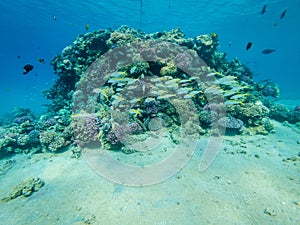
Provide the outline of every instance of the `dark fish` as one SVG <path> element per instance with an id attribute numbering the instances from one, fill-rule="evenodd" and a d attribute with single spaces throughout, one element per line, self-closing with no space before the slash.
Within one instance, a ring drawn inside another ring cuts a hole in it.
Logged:
<path id="1" fill-rule="evenodd" d="M 246 50 L 249 50 L 251 48 L 252 44 L 252 42 L 248 42 L 247 47 L 246 45 Z"/>
<path id="2" fill-rule="evenodd" d="M 266 49 L 261 52 L 264 54 L 270 54 L 276 51 L 275 49 Z"/>
<path id="3" fill-rule="evenodd" d="M 18 55 L 17 58 L 20 59 L 22 57 Z"/>
<path id="4" fill-rule="evenodd" d="M 34 68 L 33 65 L 27 64 L 23 67 L 23 75 L 26 75 L 27 74 Z"/>
<path id="5" fill-rule="evenodd" d="M 39 58 L 38 61 L 39 62 L 43 64 L 45 63 L 45 59 L 41 58 Z"/>
<path id="6" fill-rule="evenodd" d="M 283 19 L 285 17 L 287 10 L 284 10 L 281 15 L 280 18 L 281 19 Z"/>
<path id="7" fill-rule="evenodd" d="M 266 6 L 266 3 L 262 9 L 261 14 L 264 14 L 266 11 L 267 4 Z"/>

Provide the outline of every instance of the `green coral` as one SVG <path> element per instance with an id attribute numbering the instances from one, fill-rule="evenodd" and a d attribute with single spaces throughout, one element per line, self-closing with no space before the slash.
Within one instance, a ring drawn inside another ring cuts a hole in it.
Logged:
<path id="1" fill-rule="evenodd" d="M 106 42 L 109 48 L 115 47 L 117 46 L 121 46 L 127 43 L 133 42 L 135 39 L 134 35 L 129 33 L 125 33 L 121 30 L 119 31 L 115 31 L 111 33 L 110 37 Z"/>
<path id="2" fill-rule="evenodd" d="M 54 152 L 64 147 L 66 143 L 65 139 L 58 133 L 53 130 L 48 130 L 50 131 L 45 131 L 41 133 L 40 137 L 40 141 L 43 147 L 47 150 Z"/>
<path id="3" fill-rule="evenodd" d="M 269 109 L 265 106 L 263 105 L 259 102 L 255 103 L 247 103 L 240 105 L 229 105 L 225 108 L 227 108 L 227 112 L 231 114 L 233 116 L 240 119 L 246 123 L 247 125 L 251 125 L 256 126 L 261 124 L 263 118 L 265 118 L 269 113 Z"/>
<path id="4" fill-rule="evenodd" d="M 6 135 L 2 138 L 0 138 L 0 151 L 5 152 L 13 152 L 17 145 L 17 138 L 16 134 L 12 133 L 9 133 L 9 135 Z"/>
<path id="5" fill-rule="evenodd" d="M 173 64 L 169 64 L 161 68 L 160 73 L 161 76 L 174 76 L 177 72 L 177 67 Z"/>

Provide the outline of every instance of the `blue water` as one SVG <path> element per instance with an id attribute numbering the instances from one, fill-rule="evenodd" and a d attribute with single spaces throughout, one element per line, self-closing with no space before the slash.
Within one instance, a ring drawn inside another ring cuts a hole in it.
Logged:
<path id="1" fill-rule="evenodd" d="M 134 28 L 139 28 L 147 32 L 154 32 L 179 27 L 190 37 L 205 33 L 217 32 L 220 42 L 220 50 L 228 52 L 228 60 L 236 56 L 256 73 L 255 80 L 271 79 L 280 85 L 281 93 L 281 98 L 299 99 L 300 72 L 298 66 L 300 62 L 300 31 L 298 27 L 300 19 L 300 0 L 273 1 L 245 0 L 188 0 L 184 1 L 174 0 L 129 0 L 104 0 L 100 1 L 90 0 L 81 1 L 71 0 L 62 1 L 56 0 L 13 0 L 1 0 L 0 27 L 1 27 L 0 44 L 1 79 L 0 86 L 0 99 L 1 103 L 0 114 L 7 113 L 16 106 L 28 107 L 37 112 L 45 111 L 43 104 L 48 103 L 41 93 L 41 91 L 50 87 L 56 78 L 49 63 L 53 57 L 57 54 L 78 35 L 86 32 L 85 25 L 89 24 L 89 31 L 110 28 L 117 28 L 124 24 Z M 28 63 L 34 65 L 34 70 L 27 75 L 23 76 L 23 66 Z M 269 55 L 262 55 L 261 51 L 266 48 L 273 48 L 277 51 Z M 248 52 L 244 49 L 249 41 L 253 42 L 253 46 Z M 264 16 L 260 14 L 262 7 L 267 3 L 267 10 Z M 280 19 L 281 12 L 287 8 L 287 13 L 284 18 Z M 39 58 L 45 58 L 46 64 L 40 64 L 37 60 Z M 277 26 L 273 26 L 276 21 Z"/>

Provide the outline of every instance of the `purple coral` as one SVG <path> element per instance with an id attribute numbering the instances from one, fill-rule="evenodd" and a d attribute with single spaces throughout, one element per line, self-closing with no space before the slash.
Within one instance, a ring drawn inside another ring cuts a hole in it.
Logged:
<path id="1" fill-rule="evenodd" d="M 95 141 L 97 140 L 99 130 L 98 123 L 98 122 L 94 116 L 92 115 L 93 116 L 86 117 L 84 121 L 86 128 L 86 133 L 88 140 Z"/>
<path id="2" fill-rule="evenodd" d="M 109 142 L 113 145 L 115 145 L 119 143 L 119 140 L 114 132 L 109 132 L 107 136 L 107 141 Z"/>
<path id="3" fill-rule="evenodd" d="M 125 125 L 125 130 L 131 134 L 133 134 L 137 133 L 143 129 L 141 127 L 138 123 L 134 122 L 132 123 L 131 123 L 126 126 Z"/>
<path id="4" fill-rule="evenodd" d="M 143 103 L 145 104 L 146 112 L 148 114 L 157 114 L 158 112 L 158 103 L 155 101 L 151 101 Z"/>
<path id="5" fill-rule="evenodd" d="M 14 123 L 19 124 L 21 124 L 27 121 L 32 122 L 33 120 L 34 119 L 30 116 L 24 115 L 26 116 L 23 116 L 15 118 Z"/>
<path id="6" fill-rule="evenodd" d="M 46 127 L 50 127 L 55 125 L 57 121 L 56 120 L 55 118 L 51 118 L 47 119 L 44 123 L 45 128 Z"/>
<path id="7" fill-rule="evenodd" d="M 118 141 L 123 142 L 125 138 L 125 130 L 124 128 L 126 127 L 119 125 L 115 124 L 114 129 L 113 127 L 115 136 L 118 140 Z"/>
<path id="8" fill-rule="evenodd" d="M 37 144 L 41 141 L 39 140 L 40 132 L 37 130 L 34 130 L 30 131 L 28 135 L 30 143 L 33 144 Z"/>
<path id="9" fill-rule="evenodd" d="M 114 124 L 113 132 L 109 132 L 109 133 L 107 137 L 107 141 L 114 145 L 120 142 L 123 143 L 125 140 L 126 139 L 126 135 L 130 135 L 135 134 L 141 131 L 142 129 L 140 125 L 138 123 L 135 122 L 125 125 Z"/>
<path id="10" fill-rule="evenodd" d="M 145 61 L 153 61 L 157 60 L 156 50 L 153 48 L 149 48 L 141 47 L 140 50 L 141 55 Z"/>
<path id="11" fill-rule="evenodd" d="M 231 131 L 235 130 L 236 131 L 241 131 L 243 127 L 243 121 L 242 121 L 239 119 L 229 116 L 230 117 L 223 117 L 219 119 L 217 123 L 221 128 L 225 128 L 227 131 L 227 129 Z"/>
<path id="12" fill-rule="evenodd" d="M 99 128 L 98 126 L 99 122 L 95 117 L 94 115 L 90 115 L 76 121 L 74 121 L 73 127 L 75 136 L 76 136 L 77 141 L 81 141 L 84 144 L 91 142 L 97 141 L 98 138 Z"/>
<path id="13" fill-rule="evenodd" d="M 203 108 L 203 110 L 208 111 L 216 111 L 216 109 L 217 109 L 219 105 L 215 103 L 210 103 L 206 104 Z"/>

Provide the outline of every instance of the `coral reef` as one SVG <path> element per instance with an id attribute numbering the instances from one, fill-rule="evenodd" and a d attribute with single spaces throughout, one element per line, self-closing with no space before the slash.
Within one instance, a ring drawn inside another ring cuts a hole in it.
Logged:
<path id="1" fill-rule="evenodd" d="M 263 95 L 267 97 L 269 96 L 274 98 L 278 98 L 280 93 L 278 85 L 273 82 L 268 80 L 263 80 L 265 81 L 259 81 L 257 84 L 257 89 L 259 89 L 262 94 Z"/>
<path id="2" fill-rule="evenodd" d="M 34 152 L 38 151 L 39 145 L 38 137 L 39 135 L 35 129 L 35 121 L 36 119 L 32 112 L 28 109 L 20 108 L 15 108 L 12 113 L 14 116 L 10 125 L 6 125 L 4 130 L 0 130 L 0 151 L 9 152 L 23 152 L 27 153 L 31 151 Z"/>
<path id="3" fill-rule="evenodd" d="M 16 113 L 12 121 L 11 125 L 7 125 L 4 129 L 0 129 L 0 152 L 7 153 L 33 153 L 43 151 L 49 151 L 53 152 L 58 150 L 69 145 L 73 135 L 73 131 L 70 124 L 71 120 L 69 111 L 63 109 L 58 111 L 55 115 L 49 114 L 45 114 L 39 117 L 41 118 L 36 118 L 30 110 L 26 109 L 18 109 L 18 111 L 23 113 Z"/>
<path id="4" fill-rule="evenodd" d="M 3 121 L 0 131 L 0 153 L 36 152 L 41 151 L 57 152 L 71 145 L 84 145 L 90 143 L 99 143 L 107 149 L 125 149 L 124 146 L 143 139 L 148 135 L 156 135 L 163 131 L 169 134 L 171 140 L 175 143 L 180 142 L 181 135 L 222 135 L 225 129 L 225 134 L 267 134 L 275 129 L 270 119 L 298 124 L 300 120 L 300 109 L 291 110 L 274 102 L 279 95 L 279 87 L 269 80 L 254 82 L 251 70 L 237 59 L 228 61 L 225 53 L 218 50 L 218 37 L 216 33 L 199 35 L 193 38 L 186 38 L 184 33 L 178 28 L 172 30 L 149 34 L 123 26 L 116 30 L 109 29 L 90 32 L 79 36 L 58 55 L 52 59 L 51 64 L 58 78 L 50 89 L 43 93 L 51 101 L 47 113 L 37 118 L 29 109 L 18 108 L 13 111 L 10 123 Z"/>
<path id="5" fill-rule="evenodd" d="M 287 121 L 288 122 L 294 124 L 300 121 L 300 111 L 298 107 L 296 107 L 292 110 L 290 110 L 285 106 L 281 104 L 275 104 L 270 107 L 270 118 L 274 119 L 281 122 Z"/>

